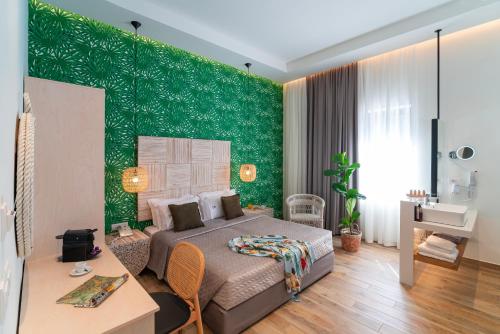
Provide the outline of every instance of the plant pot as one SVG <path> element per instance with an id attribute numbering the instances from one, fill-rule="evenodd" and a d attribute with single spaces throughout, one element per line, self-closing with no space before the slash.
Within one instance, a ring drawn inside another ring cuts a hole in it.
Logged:
<path id="1" fill-rule="evenodd" d="M 361 232 L 358 234 L 341 233 L 341 238 L 342 248 L 347 251 L 350 252 L 357 252 L 359 249 L 361 245 L 361 240 L 362 234 Z"/>

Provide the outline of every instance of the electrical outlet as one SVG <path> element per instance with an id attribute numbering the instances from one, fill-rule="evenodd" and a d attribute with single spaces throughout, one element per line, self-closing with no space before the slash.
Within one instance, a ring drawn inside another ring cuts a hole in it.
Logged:
<path id="1" fill-rule="evenodd" d="M 124 223 L 120 223 L 112 224 L 111 227 L 112 231 L 116 231 L 117 230 L 121 227 L 128 227 L 128 223 L 126 222 L 122 222 Z"/>

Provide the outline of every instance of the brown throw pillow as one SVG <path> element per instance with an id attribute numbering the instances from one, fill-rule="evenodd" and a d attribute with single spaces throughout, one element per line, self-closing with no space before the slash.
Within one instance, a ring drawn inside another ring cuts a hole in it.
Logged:
<path id="1" fill-rule="evenodd" d="M 197 202 L 191 202 L 193 203 L 179 204 L 171 204 L 168 206 L 170 210 L 172 216 L 174 227 L 174 231 L 177 232 L 205 226 L 202 222 Z"/>
<path id="2" fill-rule="evenodd" d="M 221 197 L 222 206 L 224 211 L 226 221 L 227 220 L 231 219 L 242 216 L 244 215 L 240 203 L 240 195 L 238 194 L 234 194 L 236 195 Z"/>

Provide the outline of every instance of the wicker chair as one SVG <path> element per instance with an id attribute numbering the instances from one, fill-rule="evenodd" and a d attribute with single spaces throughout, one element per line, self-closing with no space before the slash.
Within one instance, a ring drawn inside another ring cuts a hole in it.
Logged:
<path id="1" fill-rule="evenodd" d="M 296 194 L 288 197 L 286 201 L 288 209 L 288 219 L 293 222 L 320 228 L 324 228 L 324 215 L 325 201 L 321 197 L 310 194 Z"/>
<path id="2" fill-rule="evenodd" d="M 155 334 L 177 332 L 181 330 L 192 323 L 196 322 L 197 330 L 197 334 L 203 334 L 203 329 L 201 311 L 198 296 L 198 292 L 204 275 L 205 267 L 205 259 L 203 254 L 199 248 L 192 244 L 187 242 L 179 242 L 174 248 L 168 263 L 167 271 L 166 275 L 168 284 L 175 294 L 164 292 L 151 293 L 151 295 L 160 307 L 160 311 L 155 314 Z"/>

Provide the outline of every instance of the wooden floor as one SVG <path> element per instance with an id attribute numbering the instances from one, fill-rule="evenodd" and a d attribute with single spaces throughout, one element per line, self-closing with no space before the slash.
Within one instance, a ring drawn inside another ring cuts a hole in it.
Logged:
<path id="1" fill-rule="evenodd" d="M 337 247 L 334 271 L 301 293 L 301 302 L 289 302 L 247 330 L 247 334 L 301 333 L 500 333 L 500 268 L 487 265 L 481 265 L 469 260 L 464 260 L 459 270 L 455 271 L 422 263 L 416 262 L 417 277 L 415 286 L 411 289 L 403 287 L 398 281 L 398 253 L 397 249 L 364 244 L 358 253 L 350 254 Z M 164 291 L 168 288 L 150 272 L 144 272 L 138 279 L 148 291 Z M 186 333 L 195 333 L 194 327 L 186 331 Z M 207 327 L 204 333 L 212 333 Z"/>

